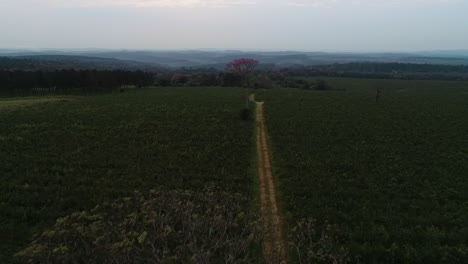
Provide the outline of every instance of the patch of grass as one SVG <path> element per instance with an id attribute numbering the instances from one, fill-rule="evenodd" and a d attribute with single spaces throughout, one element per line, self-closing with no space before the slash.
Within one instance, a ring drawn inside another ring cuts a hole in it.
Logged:
<path id="1" fill-rule="evenodd" d="M 329 263 L 335 253 L 337 258 L 345 256 L 352 262 L 369 263 L 464 263 L 468 262 L 468 168 L 468 107 L 467 82 L 373 80 L 328 78 L 327 83 L 342 91 L 329 91 L 325 92 L 284 89 L 264 92 L 260 97 L 265 101 L 266 121 L 272 144 L 273 156 L 288 222 L 293 243 L 292 254 L 299 260 L 297 252 L 302 253 L 302 260 L 311 259 L 317 263 Z M 379 103 L 374 100 L 377 88 L 382 91 Z M 305 226 L 310 238 L 299 230 Z"/>
<path id="2" fill-rule="evenodd" d="M 17 109 L 18 108 L 22 108 L 30 106 L 37 104 L 49 103 L 52 102 L 69 101 L 78 98 L 76 97 L 71 97 L 55 96 L 53 97 L 34 97 L 16 98 L 0 99 L 0 111 L 11 110 Z"/>
<path id="3" fill-rule="evenodd" d="M 177 263 L 254 263 L 258 261 L 254 248 L 260 244 L 261 232 L 258 214 L 254 211 L 245 211 L 245 205 L 249 200 L 248 196 L 226 192 L 221 192 L 210 188 L 202 190 L 190 191 L 152 191 L 148 194 L 135 193 L 131 196 L 97 206 L 89 212 L 78 212 L 58 220 L 54 226 L 36 237 L 30 245 L 15 256 L 26 263 Z"/>

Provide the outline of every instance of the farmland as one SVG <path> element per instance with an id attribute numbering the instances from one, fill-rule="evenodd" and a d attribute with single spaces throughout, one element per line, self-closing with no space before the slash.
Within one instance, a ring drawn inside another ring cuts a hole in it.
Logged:
<path id="1" fill-rule="evenodd" d="M 252 118 L 244 122 L 238 114 L 245 102 L 245 91 L 237 88 L 212 87 L 132 89 L 108 95 L 9 98 L 0 100 L 0 237 L 0 263 L 11 263 L 15 252 L 21 261 L 39 262 L 54 255 L 52 263 L 77 262 L 100 263 L 110 255 L 123 263 L 153 263 L 156 259 L 168 263 L 261 263 L 261 242 L 268 241 L 268 219 L 262 219 L 258 211 L 262 202 L 262 172 L 268 172 L 270 191 L 276 193 L 279 210 L 274 210 L 280 238 L 289 245 L 289 263 L 467 263 L 468 258 L 468 86 L 465 82 L 384 80 L 327 78 L 331 90 L 321 91 L 289 89 L 256 90 L 257 101 L 264 101 L 261 122 L 262 156 L 257 163 L 255 124 Z M 267 160 L 271 155 L 272 171 Z M 381 96 L 376 103 L 377 90 Z"/>
<path id="2" fill-rule="evenodd" d="M 290 250 L 292 258 L 303 263 L 332 263 L 334 259 L 339 262 L 368 263 L 468 263 L 468 84 L 461 82 L 375 80 L 337 79 L 325 79 L 336 91 L 306 91 L 287 89 L 260 92 L 256 96 L 265 102 L 265 116 L 272 149 L 274 173 L 278 181 L 280 198 L 290 240 L 293 244 Z M 375 97 L 377 88 L 382 91 L 380 102 L 376 103 Z"/>
<path id="3" fill-rule="evenodd" d="M 245 197 L 245 201 L 232 210 L 248 210 L 256 204 L 254 196 L 254 121 L 242 121 L 237 114 L 244 103 L 243 90 L 227 88 L 162 88 L 88 97 L 71 97 L 31 99 L 1 99 L 0 104 L 0 166 L 1 170 L 0 193 L 0 263 L 10 262 L 14 253 L 25 247 L 34 233 L 40 232 L 53 225 L 57 219 L 77 211 L 91 210 L 95 205 L 131 196 L 136 189 L 144 195 L 151 189 L 170 191 L 180 189 L 194 193 L 194 200 L 203 200 L 206 207 L 209 203 L 205 197 L 197 198 L 205 187 L 225 193 Z M 165 194 L 154 198 L 158 201 L 166 199 Z M 225 204 L 228 211 L 231 205 Z"/>

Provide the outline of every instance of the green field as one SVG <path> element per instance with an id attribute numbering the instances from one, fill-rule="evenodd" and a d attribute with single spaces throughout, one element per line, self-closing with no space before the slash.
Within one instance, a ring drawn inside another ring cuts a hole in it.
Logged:
<path id="1" fill-rule="evenodd" d="M 288 89 L 260 92 L 257 97 L 265 101 L 266 121 L 271 142 L 276 176 L 279 181 L 280 197 L 290 239 L 295 245 L 291 247 L 291 256 L 306 263 L 333 263 L 333 259 L 361 263 L 468 263 L 468 83 L 457 82 L 337 79 L 327 79 L 330 85 L 339 91 L 305 91 Z M 376 88 L 382 89 L 381 102 L 375 103 Z"/>
<path id="2" fill-rule="evenodd" d="M 55 223 L 56 219 L 76 211 L 88 210 L 100 203 L 122 198 L 138 190 L 144 193 L 151 189 L 200 191 L 208 185 L 229 193 L 240 193 L 253 201 L 249 206 L 255 205 L 254 188 L 254 128 L 252 121 L 242 121 L 238 114 L 244 103 L 243 91 L 239 89 L 219 88 L 163 88 L 92 97 L 9 99 L 0 101 L 0 166 L 1 170 L 0 193 L 0 263 L 10 262 L 13 254 L 25 246 L 34 233 L 41 231 Z"/>
<path id="3" fill-rule="evenodd" d="M 143 263 L 145 248 L 140 242 L 166 232 L 169 224 L 169 230 L 183 226 L 169 240 L 169 254 L 188 249 L 177 245 L 184 238 L 185 222 L 189 222 L 193 235 L 208 240 L 204 235 L 227 219 L 233 225 L 215 234 L 215 238 L 243 239 L 251 234 L 240 226 L 254 221 L 250 212 L 258 211 L 256 171 L 255 129 L 253 120 L 242 121 L 238 114 L 245 103 L 245 90 L 232 88 L 154 88 L 107 95 L 74 97 L 13 98 L 0 100 L 0 263 L 11 263 L 13 255 L 30 244 L 33 235 L 50 229 L 59 218 L 84 210 L 89 213 L 79 213 L 58 222 L 53 232 L 48 232 L 37 241 L 58 246 L 56 254 L 66 253 L 62 244 L 74 241 L 76 233 L 70 226 L 91 232 L 90 244 L 116 239 L 106 235 L 93 242 L 94 236 L 107 229 L 85 224 L 89 219 L 97 217 L 116 218 L 128 227 L 129 219 L 139 218 L 129 225 L 139 232 L 123 235 L 134 251 L 126 252 L 130 263 Z M 257 99 L 265 101 L 265 114 L 277 191 L 292 263 L 468 263 L 468 82 L 376 80 L 326 78 L 333 91 L 311 91 L 288 89 L 256 91 Z M 259 263 L 261 234 L 241 245 L 248 246 L 248 255 L 242 263 Z M 245 253 L 231 244 L 221 242 L 221 253 L 210 259 L 212 263 L 224 262 L 221 256 L 232 250 Z M 140 218 L 149 205 L 153 220 L 164 224 L 156 228 L 148 227 Z M 380 102 L 375 101 L 377 88 L 381 90 Z M 103 205 L 91 212 L 96 205 Z"/>

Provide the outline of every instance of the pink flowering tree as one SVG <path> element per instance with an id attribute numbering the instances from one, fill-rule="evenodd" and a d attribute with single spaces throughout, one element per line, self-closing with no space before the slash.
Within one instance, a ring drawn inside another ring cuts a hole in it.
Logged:
<path id="1" fill-rule="evenodd" d="M 247 94 L 246 103 L 247 108 L 248 106 L 248 96 L 250 83 L 249 81 L 255 71 L 256 68 L 259 63 L 257 60 L 249 58 L 240 58 L 232 61 L 226 64 L 225 69 L 226 71 L 234 74 L 240 77 L 241 78 L 243 87 L 246 89 Z"/>

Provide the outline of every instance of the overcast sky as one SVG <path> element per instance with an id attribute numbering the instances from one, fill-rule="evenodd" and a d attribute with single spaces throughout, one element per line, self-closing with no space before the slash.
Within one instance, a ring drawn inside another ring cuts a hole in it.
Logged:
<path id="1" fill-rule="evenodd" d="M 0 48 L 97 48 L 128 49 L 193 49 L 208 48 L 264 50 L 343 51 L 396 51 L 468 49 L 468 0 L 0 0 Z"/>

